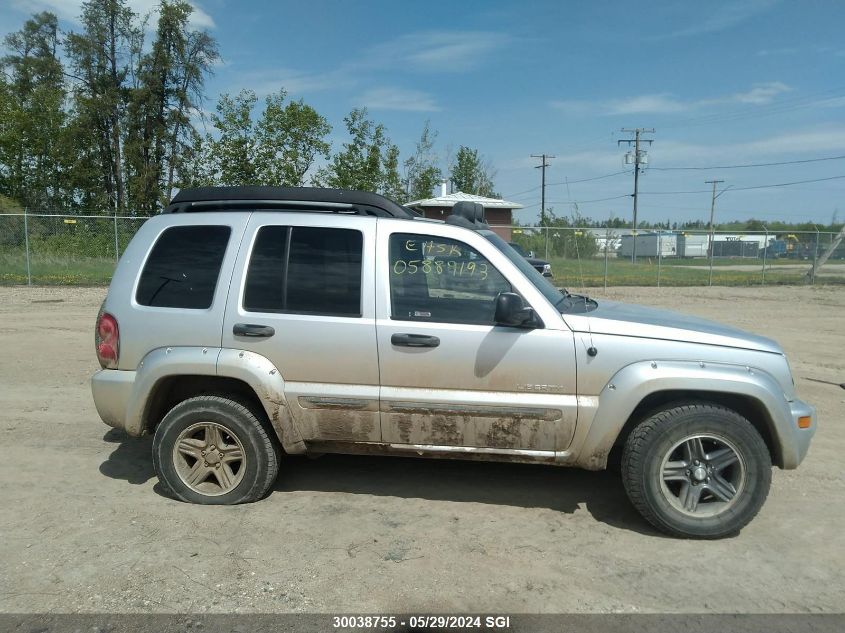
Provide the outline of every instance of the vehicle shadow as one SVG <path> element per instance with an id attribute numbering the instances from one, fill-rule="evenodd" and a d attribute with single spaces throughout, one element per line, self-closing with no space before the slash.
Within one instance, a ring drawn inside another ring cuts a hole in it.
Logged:
<path id="1" fill-rule="evenodd" d="M 642 519 L 627 499 L 618 473 L 609 471 L 590 472 L 576 469 L 541 465 L 384 456 L 328 454 L 316 459 L 300 456 L 284 456 L 273 491 L 278 493 L 310 491 L 425 499 L 435 501 L 467 502 L 529 508 L 545 508 L 568 514 L 583 506 L 598 521 L 614 527 L 652 536 L 663 536 Z M 117 446 L 99 468 L 103 475 L 137 485 L 143 484 L 155 477 L 151 454 L 152 437 L 135 438 L 111 428 L 102 439 Z M 158 495 L 167 496 L 158 484 L 153 489 Z"/>
<path id="2" fill-rule="evenodd" d="M 117 429 L 109 429 L 102 438 L 106 442 L 116 444 L 115 449 L 99 467 L 101 473 L 110 478 L 123 480 L 136 485 L 144 484 L 155 476 L 152 463 L 152 438 L 148 436 L 138 438 L 132 437 Z"/>
<path id="3" fill-rule="evenodd" d="M 481 503 L 529 508 L 547 508 L 571 515 L 581 504 L 596 520 L 615 527 L 653 536 L 664 536 L 649 525 L 634 509 L 627 498 L 618 473 L 608 471 L 592 472 L 569 468 L 528 464 L 356 455 L 326 455 L 317 459 L 290 455 L 283 460 L 279 476 L 273 490 L 277 492 L 313 491 L 400 497 L 444 501 Z"/>

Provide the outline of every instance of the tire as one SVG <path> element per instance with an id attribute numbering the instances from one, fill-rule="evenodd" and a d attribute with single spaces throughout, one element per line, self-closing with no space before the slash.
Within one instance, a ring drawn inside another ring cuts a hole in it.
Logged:
<path id="1" fill-rule="evenodd" d="M 753 519 L 765 501 L 770 487 L 772 466 L 771 457 L 763 439 L 750 422 L 734 411 L 715 404 L 694 403 L 675 405 L 652 414 L 633 430 L 625 445 L 622 458 L 622 478 L 627 495 L 640 514 L 659 530 L 674 536 L 689 538 L 716 539 L 736 533 Z"/>
<path id="2" fill-rule="evenodd" d="M 204 395 L 184 400 L 168 412 L 156 429 L 153 441 L 153 462 L 155 471 L 165 492 L 178 500 L 205 505 L 230 505 L 253 502 L 262 498 L 268 492 L 278 473 L 280 451 L 275 440 L 252 411 L 240 403 L 224 397 Z"/>

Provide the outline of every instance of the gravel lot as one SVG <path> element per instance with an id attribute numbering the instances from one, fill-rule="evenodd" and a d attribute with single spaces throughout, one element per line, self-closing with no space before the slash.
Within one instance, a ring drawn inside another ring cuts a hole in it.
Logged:
<path id="1" fill-rule="evenodd" d="M 94 318 L 106 290 L 98 288 L 0 288 L 0 418 L 8 451 L 0 463 L 0 562 L 0 612 L 210 611 L 433 612 L 798 612 L 841 611 L 845 592 L 845 479 L 843 407 L 845 391 L 804 377 L 845 382 L 845 288 L 620 288 L 595 295 L 661 306 L 718 319 L 778 339 L 789 353 L 801 397 L 818 406 L 822 424 L 806 461 L 798 471 L 775 471 L 772 492 L 760 515 L 737 537 L 715 542 L 674 541 L 655 532 L 631 509 L 616 475 L 536 466 L 337 456 L 286 459 L 274 492 L 261 503 L 237 507 L 196 507 L 160 495 L 151 466 L 149 439 L 133 440 L 102 425 L 95 411 L 87 381 L 96 368 L 92 342 Z"/>

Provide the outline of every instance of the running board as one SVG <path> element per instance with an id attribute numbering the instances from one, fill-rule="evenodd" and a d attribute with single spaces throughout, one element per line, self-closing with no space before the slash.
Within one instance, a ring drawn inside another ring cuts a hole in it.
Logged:
<path id="1" fill-rule="evenodd" d="M 307 452 L 314 454 L 333 453 L 356 454 L 380 454 L 415 457 L 423 457 L 447 459 L 460 459 L 532 463 L 541 463 L 559 465 L 566 465 L 573 458 L 570 451 L 517 449 L 486 447 L 436 445 L 424 444 L 399 444 L 380 442 L 319 441 L 306 441 Z"/>
<path id="2" fill-rule="evenodd" d="M 478 454 L 519 456 L 540 459 L 554 459 L 557 455 L 556 451 L 550 450 L 513 449 L 501 448 L 480 447 L 464 446 L 451 446 L 416 444 L 392 444 L 387 444 L 391 450 L 402 451 L 407 451 L 421 453 L 435 453 L 440 452 L 455 453 Z"/>

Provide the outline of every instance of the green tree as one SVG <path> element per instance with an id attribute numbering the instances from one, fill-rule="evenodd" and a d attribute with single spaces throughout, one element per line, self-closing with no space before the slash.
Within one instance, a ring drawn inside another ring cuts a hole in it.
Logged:
<path id="1" fill-rule="evenodd" d="M 30 207 L 45 207 L 62 202 L 63 188 L 58 140 L 66 118 L 64 109 L 65 93 L 62 64 L 58 56 L 59 30 L 56 15 L 43 11 L 28 19 L 21 30 L 6 36 L 4 43 L 9 53 L 0 60 L 3 72 L 0 81 L 0 181 L 0 191 Z"/>
<path id="2" fill-rule="evenodd" d="M 437 165 L 437 157 L 433 150 L 435 140 L 438 133 L 430 128 L 430 121 L 426 121 L 420 137 L 415 146 L 415 153 L 404 162 L 407 185 L 407 200 L 418 200 L 430 197 L 434 189 L 442 179 L 442 171 Z"/>
<path id="3" fill-rule="evenodd" d="M 283 89 L 277 93 L 267 97 L 263 114 L 256 127 L 257 161 L 257 179 L 263 184 L 277 186 L 301 186 L 305 184 L 306 175 L 318 157 L 329 157 L 330 144 L 324 139 L 331 132 L 331 127 L 325 118 L 302 100 L 290 102 L 283 106 L 286 93 Z"/>
<path id="4" fill-rule="evenodd" d="M 104 190 L 105 196 L 90 195 L 90 201 L 120 213 L 126 209 L 126 189 L 123 158 L 127 104 L 129 99 L 129 88 L 125 83 L 130 70 L 130 60 L 135 57 L 141 45 L 143 34 L 136 15 L 129 9 L 126 0 L 89 0 L 82 4 L 82 32 L 69 34 L 66 42 L 67 54 L 76 83 L 74 87 L 74 122 L 78 132 L 72 137 L 84 141 L 86 130 L 88 141 L 94 147 L 78 147 L 80 154 L 92 158 L 97 168 L 96 180 L 87 185 L 91 191 Z"/>
<path id="5" fill-rule="evenodd" d="M 389 144 L 387 149 L 383 166 L 383 179 L 380 191 L 383 195 L 393 200 L 401 202 L 406 201 L 406 196 L 399 171 L 399 150 L 397 146 L 393 144 Z"/>
<path id="6" fill-rule="evenodd" d="M 213 143 L 209 136 L 203 136 L 193 128 L 191 132 L 192 137 L 190 145 L 183 148 L 183 165 L 180 171 L 180 187 L 191 187 L 214 186 L 219 184 L 217 165 L 213 150 Z"/>
<path id="7" fill-rule="evenodd" d="M 191 114 L 195 112 L 203 98 L 204 84 L 214 62 L 219 58 L 216 42 L 208 33 L 189 29 L 189 20 L 194 8 L 183 0 L 164 0 L 160 3 L 156 35 L 150 51 L 140 59 L 137 86 L 132 90 L 130 102 L 127 149 L 127 170 L 130 174 L 130 194 L 135 208 L 152 212 L 168 201 L 181 171 L 189 169 L 185 160 L 194 140 L 194 129 L 191 123 Z"/>
<path id="8" fill-rule="evenodd" d="M 216 107 L 216 114 L 211 115 L 212 124 L 219 134 L 218 139 L 208 138 L 209 148 L 217 163 L 216 176 L 217 182 L 222 185 L 252 185 L 258 182 L 255 159 L 256 155 L 256 142 L 255 127 L 251 114 L 257 100 L 255 93 L 250 90 L 243 90 L 233 98 L 228 94 L 221 95 Z"/>
<path id="9" fill-rule="evenodd" d="M 317 172 L 314 179 L 316 185 L 329 187 L 364 190 L 394 195 L 401 192 L 401 185 L 398 173 L 398 152 L 387 137 L 384 126 L 370 121 L 366 108 L 354 109 L 344 119 L 350 139 L 339 152 L 335 153 L 328 164 Z"/>
<path id="10" fill-rule="evenodd" d="M 494 198 L 501 197 L 495 191 L 490 167 L 483 162 L 477 150 L 464 146 L 460 146 L 450 171 L 450 176 L 454 189 L 461 192 L 471 194 Z"/>

